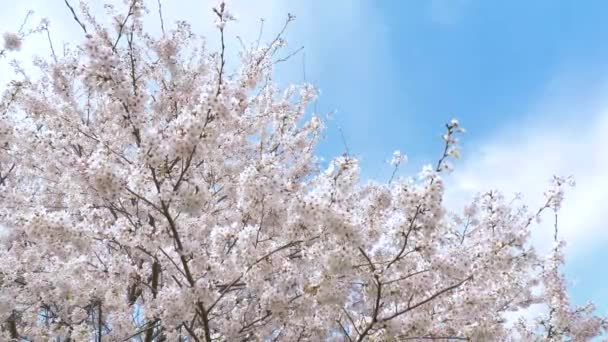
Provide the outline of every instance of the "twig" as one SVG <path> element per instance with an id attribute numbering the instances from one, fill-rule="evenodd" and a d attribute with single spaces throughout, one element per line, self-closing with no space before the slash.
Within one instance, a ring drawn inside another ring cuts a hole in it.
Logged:
<path id="1" fill-rule="evenodd" d="M 259 45 L 261 41 L 262 36 L 264 28 L 264 22 L 265 22 L 264 18 L 262 18 L 260 19 L 261 25 L 260 23 L 260 28 L 257 40 L 256 41 L 256 50 L 259 49 Z"/>
<path id="2" fill-rule="evenodd" d="M 44 31 L 46 31 L 46 33 L 49 44 L 53 58 L 56 64 L 58 61 L 53 45 L 48 27 L 44 27 Z"/>
<path id="3" fill-rule="evenodd" d="M 67 0 L 64 0 L 65 3 L 67 7 L 68 7 L 72 14 L 74 19 L 80 26 L 83 30 L 86 35 L 88 33 L 86 27 L 81 21 L 78 17 L 74 9 L 69 3 Z"/>
<path id="4" fill-rule="evenodd" d="M 452 285 L 442 289 L 425 299 L 413 305 L 408 304 L 406 308 L 400 311 L 398 311 L 391 315 L 383 318 L 379 319 L 379 321 L 384 322 L 388 321 L 392 319 L 408 312 L 431 301 L 440 296 L 459 287 L 467 281 L 472 279 L 474 277 L 470 276 Z"/>
<path id="5" fill-rule="evenodd" d="M 340 133 L 341 139 L 345 149 L 346 155 L 346 156 L 350 156 L 350 153 L 343 130 L 342 130 L 341 126 L 338 125 L 337 127 Z"/>
<path id="6" fill-rule="evenodd" d="M 22 33 L 23 29 L 25 26 L 29 18 L 34 12 L 31 10 L 29 10 L 26 15 L 23 22 L 22 23 L 18 31 L 18 33 Z"/>
<path id="7" fill-rule="evenodd" d="M 258 58 L 256 65 L 258 65 L 259 66 L 261 62 L 265 59 L 268 53 L 274 46 L 279 40 L 284 33 L 289 23 L 295 20 L 295 16 L 288 12 L 288 16 L 282 28 L 278 34 L 277 34 L 273 40 L 264 51 L 262 55 Z"/>
<path id="8" fill-rule="evenodd" d="M 345 327 L 342 324 L 339 320 L 335 321 L 338 323 L 341 329 L 343 334 L 348 340 L 348 341 L 353 342 L 353 341 Z"/>
<path id="9" fill-rule="evenodd" d="M 122 36 L 124 28 L 128 20 L 133 14 L 133 10 L 137 1 L 138 0 L 132 0 L 132 1 L 130 5 L 129 10 L 123 21 L 119 26 L 119 31 L 116 40 L 113 45 L 112 48 L 113 51 L 116 51 L 117 46 Z"/>
<path id="10" fill-rule="evenodd" d="M 275 64 L 287 61 L 288 60 L 292 57 L 297 54 L 304 49 L 304 46 L 301 46 L 301 47 L 297 49 L 291 53 L 286 56 L 282 58 L 278 59 L 274 62 Z"/>
<path id="11" fill-rule="evenodd" d="M 161 30 L 163 34 L 163 37 L 165 34 L 164 22 L 163 18 L 162 9 L 162 5 L 161 0 L 157 0 L 158 6 L 158 11 L 160 20 Z"/>

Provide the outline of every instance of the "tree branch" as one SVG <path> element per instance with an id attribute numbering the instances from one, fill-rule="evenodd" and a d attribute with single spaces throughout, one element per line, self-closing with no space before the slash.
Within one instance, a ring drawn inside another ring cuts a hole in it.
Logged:
<path id="1" fill-rule="evenodd" d="M 65 3 L 71 12 L 75 21 L 77 22 L 84 32 L 86 34 L 88 33 L 86 27 L 78 17 L 74 9 L 69 3 L 67 0 L 64 0 Z"/>

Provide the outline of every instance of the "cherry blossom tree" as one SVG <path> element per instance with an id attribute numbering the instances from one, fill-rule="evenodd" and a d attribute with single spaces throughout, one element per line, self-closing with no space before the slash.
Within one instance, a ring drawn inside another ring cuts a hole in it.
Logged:
<path id="1" fill-rule="evenodd" d="M 141 0 L 127 0 L 123 6 L 106 5 L 110 26 L 96 17 L 84 0 L 77 6 L 64 2 L 83 38 L 59 51 L 52 46 L 48 19 L 30 31 L 5 32 L 1 58 L 21 49 L 28 34 L 49 36 L 49 56 L 35 58 L 36 76 L 14 61 L 15 78 L 5 88 L 0 104 L 0 223 L 3 229 L 0 253 L 0 316 L 2 341 L 399 341 L 411 340 L 526 341 L 584 341 L 601 335 L 608 327 L 607 320 L 594 315 L 592 305 L 572 309 L 560 267 L 564 261 L 556 223 L 555 248 L 548 258 L 536 254 L 529 235 L 544 211 L 558 212 L 568 180 L 556 176 L 544 207 L 535 211 L 494 191 L 479 194 L 460 213 L 451 212 L 442 204 L 445 184 L 441 176 L 451 169 L 450 160 L 460 156 L 456 138 L 463 130 L 456 119 L 446 125 L 445 148 L 436 164 L 409 178 L 392 176 L 388 183 L 361 181 L 357 159 L 348 153 L 332 160 L 324 170 L 314 153 L 324 122 L 307 105 L 316 98 L 315 88 L 307 83 L 280 89 L 273 82 L 273 66 L 285 59 L 283 29 L 271 41 L 241 44 L 238 67 L 227 65 L 225 30 L 234 17 L 223 2 L 212 9 L 221 46 L 214 52 L 184 21 L 165 27 L 160 10 L 160 33 L 152 34 L 142 20 L 150 11 Z M 505 314 L 534 304 L 544 304 L 548 310 L 539 319 L 507 322 Z M 397 151 L 390 162 L 397 169 L 406 157 Z M 285 26 L 295 18 L 289 14 Z"/>

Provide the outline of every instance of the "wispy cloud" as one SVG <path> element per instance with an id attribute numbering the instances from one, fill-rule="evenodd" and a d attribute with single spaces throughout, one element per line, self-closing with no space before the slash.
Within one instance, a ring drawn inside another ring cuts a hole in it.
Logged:
<path id="1" fill-rule="evenodd" d="M 543 204 L 543 192 L 548 187 L 550 178 L 555 174 L 564 176 L 573 175 L 578 185 L 567 192 L 562 211 L 559 215 L 559 226 L 560 236 L 568 241 L 568 253 L 572 256 L 581 257 L 608 242 L 608 227 L 605 221 L 606 205 L 608 201 L 608 178 L 605 173 L 608 168 L 608 154 L 604 151 L 608 143 L 608 103 L 601 100 L 601 96 L 567 95 L 559 84 L 569 81 L 564 78 L 551 85 L 549 95 L 533 108 L 526 119 L 519 118 L 509 126 L 499 130 L 491 137 L 473 143 L 477 147 L 467 151 L 464 159 L 450 178 L 453 187 L 449 195 L 451 203 L 459 203 L 476 192 L 494 189 L 502 190 L 507 196 L 519 192 L 523 194 L 525 202 L 533 208 Z M 552 218 L 546 217 L 547 222 L 536 232 L 534 239 L 539 247 L 544 248 L 551 244 Z M 588 85 L 592 88 L 606 90 L 603 85 Z"/>

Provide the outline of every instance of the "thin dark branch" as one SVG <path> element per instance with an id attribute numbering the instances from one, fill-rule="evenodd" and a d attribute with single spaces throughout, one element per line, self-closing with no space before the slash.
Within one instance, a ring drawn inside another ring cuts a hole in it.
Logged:
<path id="1" fill-rule="evenodd" d="M 242 275 L 238 277 L 224 288 L 220 293 L 220 295 L 208 308 L 208 312 L 211 312 L 215 305 L 219 303 L 220 300 L 224 297 L 226 293 L 228 293 L 231 288 L 242 278 Z"/>
<path id="2" fill-rule="evenodd" d="M 353 341 L 345 327 L 342 324 L 339 320 L 335 321 L 338 323 L 341 329 L 344 336 L 351 342 L 353 342 Z"/>
<path id="3" fill-rule="evenodd" d="M 17 164 L 13 163 L 5 175 L 2 175 L 1 171 L 0 174 L 0 185 L 4 185 L 6 180 Z"/>
<path id="4" fill-rule="evenodd" d="M 304 46 L 302 46 L 300 47 L 291 53 L 286 56 L 282 58 L 278 59 L 274 62 L 275 64 L 287 61 L 288 60 L 292 57 L 296 55 L 304 49 Z"/>
<path id="5" fill-rule="evenodd" d="M 266 58 L 268 53 L 281 38 L 281 37 L 284 33 L 287 27 L 295 18 L 295 16 L 290 13 L 289 12 L 286 20 L 282 28 L 278 34 L 277 34 L 273 40 L 264 51 L 262 55 L 258 58 L 256 65 L 260 65 L 261 62 Z"/>
<path id="6" fill-rule="evenodd" d="M 259 49 L 259 44 L 260 44 L 263 33 L 264 27 L 264 23 L 265 21 L 262 17 L 260 20 L 260 28 L 256 42 L 256 50 Z"/>
<path id="7" fill-rule="evenodd" d="M 34 12 L 31 10 L 29 10 L 26 15 L 18 31 L 20 33 L 22 33 L 25 26 L 26 25 L 29 18 Z"/>
<path id="8" fill-rule="evenodd" d="M 257 323 L 262 321 L 266 319 L 272 315 L 272 312 L 270 311 L 266 311 L 265 315 L 256 319 L 244 326 L 239 330 L 240 333 L 244 332 L 252 327 Z"/>
<path id="9" fill-rule="evenodd" d="M 98 304 L 98 310 L 97 333 L 97 341 L 100 342 L 102 341 L 102 330 L 103 326 L 102 306 L 101 300 Z"/>
<path id="10" fill-rule="evenodd" d="M 127 14 L 124 19 L 122 23 L 119 24 L 119 31 L 116 39 L 112 47 L 112 51 L 116 51 L 117 46 L 122 36 L 124 29 L 125 26 L 128 20 L 133 14 L 133 10 L 138 0 L 132 0 Z"/>
<path id="11" fill-rule="evenodd" d="M 360 331 L 358 330 L 357 326 L 352 318 L 344 308 L 343 309 L 343 310 L 349 321 L 353 327 L 355 331 L 358 335 L 360 335 Z"/>
<path id="12" fill-rule="evenodd" d="M 365 252 L 360 246 L 359 248 L 358 248 L 362 255 L 364 256 L 368 263 L 372 271 L 375 272 L 376 269 L 373 263 L 366 253 Z"/>
<path id="13" fill-rule="evenodd" d="M 386 317 L 380 319 L 379 321 L 384 322 L 388 321 L 399 316 L 415 309 L 425 304 L 430 302 L 436 298 L 459 287 L 467 281 L 472 279 L 474 277 L 470 276 L 452 285 L 442 289 L 425 299 L 413 305 L 412 306 L 409 302 L 406 308 L 396 312 L 393 314 Z"/>
<path id="14" fill-rule="evenodd" d="M 197 304 L 199 314 L 201 318 L 206 342 L 212 342 L 210 329 L 209 324 L 208 312 L 206 310 L 202 302 L 199 301 Z"/>
<path id="15" fill-rule="evenodd" d="M 220 94 L 223 81 L 223 76 L 225 64 L 225 42 L 224 25 L 219 26 L 220 36 L 221 47 L 220 56 L 220 67 L 218 73 L 218 84 L 216 94 L 216 96 Z M 222 23 L 224 20 L 225 3 L 223 1 L 220 5 L 220 9 L 219 12 L 216 8 L 212 9 Z"/>
<path id="16" fill-rule="evenodd" d="M 183 324 L 184 327 L 188 333 L 194 340 L 196 342 L 200 342 L 200 340 L 196 335 L 194 331 L 186 324 Z"/>
<path id="17" fill-rule="evenodd" d="M 58 59 L 54 49 L 50 34 L 48 27 L 43 28 L 46 32 L 47 38 L 51 51 L 55 63 L 58 63 Z"/>
<path id="18" fill-rule="evenodd" d="M 408 231 L 406 233 L 402 233 L 404 237 L 404 239 L 402 247 L 400 251 L 389 263 L 386 267 L 384 271 L 386 271 L 395 263 L 404 257 L 404 253 L 407 245 L 408 243 L 409 237 L 415 226 L 416 218 L 417 220 L 418 215 L 420 215 L 422 206 L 420 204 L 416 207 L 416 211 L 411 219 L 408 227 Z"/>
<path id="19" fill-rule="evenodd" d="M 385 285 L 401 281 L 408 279 L 416 275 L 430 271 L 428 269 L 424 269 L 426 270 L 417 271 L 406 275 L 389 281 L 384 282 Z"/>
<path id="20" fill-rule="evenodd" d="M 150 326 L 154 326 L 158 321 L 159 320 L 153 320 L 155 321 L 147 322 L 142 325 L 141 329 L 127 337 L 122 341 L 124 342 L 129 341 L 133 338 L 141 334 L 147 330 Z"/>
<path id="21" fill-rule="evenodd" d="M 158 12 L 160 20 L 161 30 L 163 34 L 163 37 L 165 34 L 164 22 L 162 10 L 162 5 L 161 0 L 157 0 L 158 6 Z"/>
<path id="22" fill-rule="evenodd" d="M 185 277 L 187 277 L 185 273 L 183 271 L 171 257 L 160 247 L 159 248 L 159 249 L 163 255 L 165 255 L 179 272 Z"/>
<path id="23" fill-rule="evenodd" d="M 369 333 L 374 326 L 378 320 L 378 316 L 381 304 L 380 301 L 382 297 L 382 285 L 377 274 L 374 274 L 377 291 L 376 292 L 376 297 L 372 314 L 372 318 L 370 323 L 366 326 L 358 337 L 357 342 L 362 342 Z"/>
<path id="24" fill-rule="evenodd" d="M 86 27 L 78 17 L 74 9 L 69 3 L 67 0 L 64 0 L 65 3 L 67 7 L 68 7 L 72 14 L 74 19 L 80 26 L 86 35 L 88 33 Z"/>
<path id="25" fill-rule="evenodd" d="M 341 139 L 345 149 L 346 156 L 350 156 L 351 155 L 350 152 L 345 136 L 342 128 L 340 127 L 342 126 L 339 126 L 337 127 L 340 133 Z"/>

